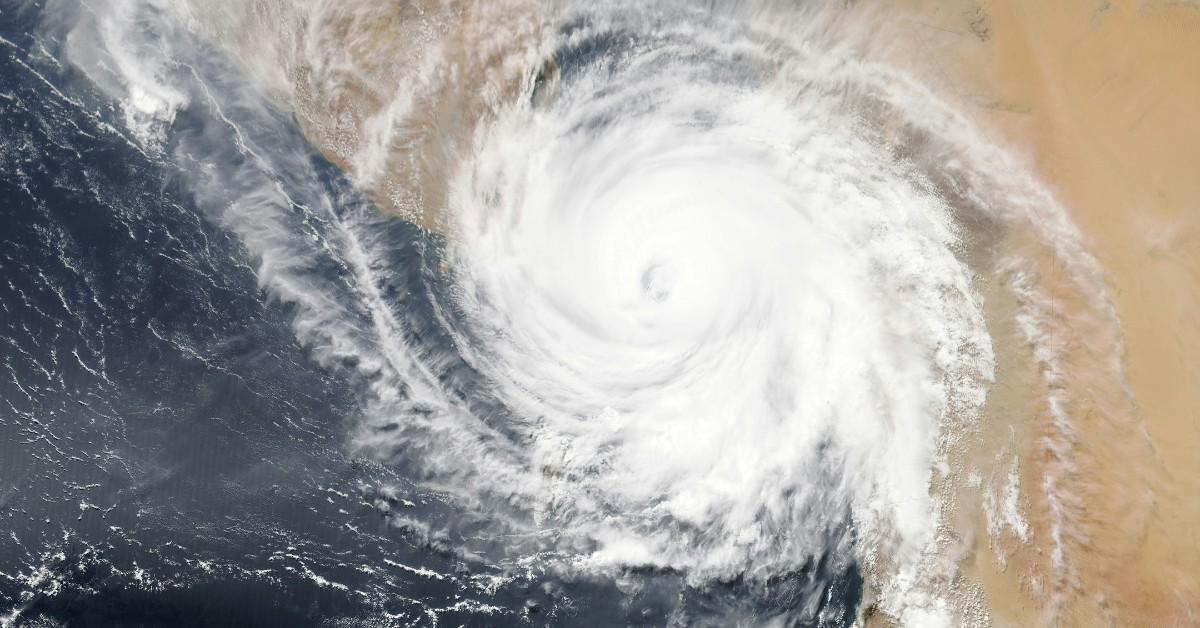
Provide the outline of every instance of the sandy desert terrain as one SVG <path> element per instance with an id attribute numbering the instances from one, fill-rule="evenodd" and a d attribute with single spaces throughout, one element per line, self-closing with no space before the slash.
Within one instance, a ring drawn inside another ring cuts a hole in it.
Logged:
<path id="1" fill-rule="evenodd" d="M 1076 571 L 1066 584 L 1068 601 L 1056 608 L 1045 588 L 1046 536 L 1037 534 L 1039 503 L 1024 503 L 1035 531 L 1029 544 L 1013 543 L 1006 565 L 991 559 L 989 535 L 981 532 L 973 572 L 985 585 L 995 625 L 1031 625 L 1056 619 L 1062 625 L 1193 626 L 1200 618 L 1200 454 L 1200 175 L 1200 127 L 1191 120 L 1200 107 L 1200 5 L 1190 2 L 1074 0 L 1062 2 L 1006 1 L 899 2 L 885 21 L 882 49 L 907 59 L 914 72 L 986 129 L 991 139 L 1024 156 L 1067 208 L 1091 252 L 1100 260 L 1121 327 L 1123 367 L 1134 416 L 1114 417 L 1107 406 L 1115 391 L 1092 387 L 1077 406 L 1077 439 L 1086 454 L 1070 480 L 1083 500 L 1074 522 Z M 1032 413 L 1021 437 L 1022 486 L 1036 489 L 1039 482 L 1038 414 Z M 1004 430 L 988 446 L 998 447 L 1010 437 Z M 1002 390 L 993 392 L 992 405 L 1005 403 Z"/>

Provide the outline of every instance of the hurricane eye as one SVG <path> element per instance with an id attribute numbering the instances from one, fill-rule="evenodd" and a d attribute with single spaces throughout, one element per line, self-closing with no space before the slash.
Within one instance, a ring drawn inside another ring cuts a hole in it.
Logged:
<path id="1" fill-rule="evenodd" d="M 675 286 L 673 274 L 669 269 L 659 264 L 652 264 L 646 268 L 641 277 L 641 283 L 642 289 L 646 296 L 654 302 L 661 303 L 669 298 Z"/>

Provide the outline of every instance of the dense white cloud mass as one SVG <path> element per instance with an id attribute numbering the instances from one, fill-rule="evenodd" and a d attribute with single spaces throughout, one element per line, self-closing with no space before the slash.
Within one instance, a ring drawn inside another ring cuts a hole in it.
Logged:
<path id="1" fill-rule="evenodd" d="M 556 6 L 537 13 L 536 41 L 503 58 L 518 80 L 482 82 L 466 143 L 445 147 L 456 156 L 437 172 L 444 187 L 445 268 L 429 269 L 439 331 L 453 343 L 430 346 L 404 321 L 405 296 L 389 293 L 384 218 L 316 193 L 302 200 L 284 194 L 314 176 L 301 143 L 269 132 L 283 118 L 278 99 L 299 99 L 354 61 L 323 28 L 323 19 L 369 9 L 369 3 L 270 3 L 278 32 L 249 22 L 263 54 L 250 57 L 247 35 L 213 35 L 237 20 L 234 6 L 98 2 L 87 20 L 64 19 L 72 60 L 99 86 L 126 104 L 130 128 L 143 143 L 172 151 L 213 213 L 261 260 L 260 283 L 274 297 L 296 304 L 295 331 L 323 363 L 361 375 L 364 413 L 349 446 L 388 462 L 403 463 L 489 523 L 487 536 L 517 563 L 538 555 L 555 568 L 605 572 L 646 566 L 683 573 L 689 581 L 769 579 L 823 560 L 864 563 L 874 570 L 882 606 L 913 626 L 953 620 L 939 589 L 955 568 L 938 557 L 942 508 L 931 488 L 953 430 L 976 420 L 995 367 L 978 281 L 994 267 L 971 256 L 967 221 L 1034 232 L 1103 311 L 1102 287 L 1063 212 L 1014 161 L 982 140 L 958 115 L 898 71 L 863 60 L 854 47 L 829 41 L 825 11 L 642 3 Z M 454 78 L 438 69 L 465 50 L 446 52 L 435 28 L 411 73 L 374 74 L 376 113 L 359 114 L 359 136 L 334 149 L 366 186 L 379 179 L 390 148 L 417 136 L 412 103 Z M 218 76 L 205 36 L 223 46 L 275 101 Z M 189 102 L 214 113 L 201 127 L 166 133 Z M 452 358 L 470 365 L 472 393 L 465 396 L 444 369 Z M 334 251 L 344 275 L 330 281 L 310 261 Z M 323 217 L 320 230 L 294 223 L 298 205 Z M 503 38 L 479 50 L 493 57 Z"/>

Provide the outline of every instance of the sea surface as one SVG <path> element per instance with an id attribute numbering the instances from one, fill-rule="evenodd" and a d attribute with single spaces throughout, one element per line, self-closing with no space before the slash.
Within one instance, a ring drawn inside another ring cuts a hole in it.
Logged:
<path id="1" fill-rule="evenodd" d="M 430 291 L 439 289 L 440 240 L 399 219 L 384 216 L 308 145 L 287 115 L 222 111 L 201 102 L 179 110 L 170 135 L 153 150 L 132 136 L 121 109 L 60 58 L 63 41 L 43 28 L 41 6 L 0 4 L 0 422 L 0 623 L 6 626 L 299 625 L 354 626 L 654 625 L 716 622 L 747 586 L 736 582 L 690 587 L 678 573 L 631 570 L 609 577 L 568 576 L 463 550 L 470 526 L 445 524 L 469 516 L 442 492 L 419 487 L 405 466 L 354 456 L 349 437 L 360 423 L 366 380 L 353 355 L 316 357 L 294 326 L 306 304 L 264 289 L 275 263 L 343 305 L 334 324 L 360 330 L 345 337 L 370 344 L 370 312 L 356 305 L 363 277 L 347 259 L 345 232 L 371 227 L 373 251 L 389 270 L 370 277 L 409 337 L 434 352 L 451 344 L 431 321 Z M 862 582 L 853 567 L 835 573 L 813 564 L 761 587 L 759 608 L 741 608 L 742 617 L 792 613 L 796 625 L 845 626 L 854 616 Z M 288 250 L 300 259 L 270 260 L 244 243 L 249 231 L 230 226 L 230 197 L 267 184 L 283 199 L 268 215 L 278 236 L 308 243 Z M 280 148 L 289 162 L 260 161 L 232 148 L 241 132 Z M 471 370 L 445 351 L 440 378 L 470 388 Z M 240 174 L 200 189 L 183 169 Z M 171 157 L 194 151 L 192 163 Z"/>

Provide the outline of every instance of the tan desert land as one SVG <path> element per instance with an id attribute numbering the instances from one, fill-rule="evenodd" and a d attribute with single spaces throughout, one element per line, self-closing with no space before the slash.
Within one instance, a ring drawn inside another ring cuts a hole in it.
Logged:
<path id="1" fill-rule="evenodd" d="M 1115 391 L 1094 386 L 1079 403 L 1077 440 L 1086 453 L 1071 479 L 1082 499 L 1073 522 L 1075 571 L 1058 603 L 1046 586 L 1047 529 L 1037 518 L 1044 504 L 1023 503 L 1034 531 L 1028 543 L 1013 542 L 1005 565 L 992 558 L 988 534 L 979 532 L 971 572 L 984 584 L 993 625 L 1142 626 L 1190 626 L 1200 624 L 1200 125 L 1193 120 L 1200 109 L 1200 2 L 1080 0 L 900 1 L 887 10 L 882 49 L 895 55 L 985 130 L 991 139 L 1024 157 L 1067 209 L 1089 249 L 1102 265 L 1122 334 L 1121 355 L 1133 416 L 1117 417 L 1109 406 Z M 1022 487 L 1038 487 L 1041 452 L 1035 443 L 1042 417 L 1032 416 L 1022 446 Z M 1004 404 L 1002 390 L 993 393 L 991 405 Z M 1004 370 L 1004 347 L 996 347 Z"/>

